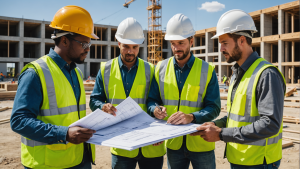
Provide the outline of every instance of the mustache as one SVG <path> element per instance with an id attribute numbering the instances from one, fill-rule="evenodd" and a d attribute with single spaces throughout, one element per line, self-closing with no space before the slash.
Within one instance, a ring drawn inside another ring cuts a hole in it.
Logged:
<path id="1" fill-rule="evenodd" d="M 225 54 L 229 55 L 230 54 L 224 51 L 222 52 L 224 56 Z"/>
<path id="2" fill-rule="evenodd" d="M 135 55 L 133 54 L 125 54 L 125 58 L 126 57 L 132 56 L 135 57 Z"/>
<path id="3" fill-rule="evenodd" d="M 88 52 L 85 52 L 80 55 L 83 55 L 88 54 Z"/>
<path id="4" fill-rule="evenodd" d="M 179 51 L 175 51 L 175 53 L 180 52 L 185 52 L 182 50 L 177 50 Z"/>

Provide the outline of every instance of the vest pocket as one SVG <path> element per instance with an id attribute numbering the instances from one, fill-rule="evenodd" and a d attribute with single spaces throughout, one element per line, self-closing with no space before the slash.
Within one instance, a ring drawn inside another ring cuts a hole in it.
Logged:
<path id="1" fill-rule="evenodd" d="M 77 157 L 76 158 L 77 154 L 79 156 L 84 153 L 81 151 L 83 150 L 80 151 L 80 146 L 76 146 L 70 143 L 66 144 L 60 144 L 46 145 L 45 160 L 45 165 L 49 166 L 58 167 L 65 167 L 69 166 L 70 167 L 75 161 Z M 80 160 L 78 164 L 81 162 Z M 73 165 L 74 166 L 77 164 Z"/>

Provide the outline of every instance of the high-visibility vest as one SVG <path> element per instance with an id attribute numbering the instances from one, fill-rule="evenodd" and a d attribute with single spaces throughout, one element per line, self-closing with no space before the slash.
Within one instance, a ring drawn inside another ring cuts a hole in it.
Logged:
<path id="1" fill-rule="evenodd" d="M 262 72 L 267 68 L 271 67 L 275 67 L 264 59 L 260 58 L 253 63 L 245 73 L 240 82 L 237 88 L 234 98 L 233 102 L 231 102 L 231 97 L 235 76 L 233 75 L 229 89 L 228 93 L 227 104 L 227 110 L 228 114 L 227 123 L 227 127 L 229 128 L 245 126 L 255 122 L 255 121 L 259 120 L 260 116 L 256 104 L 256 89 L 259 78 Z M 258 165 L 263 164 L 265 157 L 267 164 L 269 164 L 277 161 L 282 158 L 282 129 L 283 125 L 282 124 L 278 133 L 268 138 L 249 143 L 240 144 L 238 143 L 228 142 L 226 148 L 226 155 L 229 162 L 234 164 L 241 165 Z M 284 79 L 283 75 L 281 74 L 283 78 Z"/>
<path id="2" fill-rule="evenodd" d="M 169 117 L 165 117 L 164 120 L 167 120 L 170 116 L 178 111 L 188 114 L 199 111 L 203 108 L 203 100 L 206 94 L 207 85 L 208 85 L 211 79 L 214 68 L 214 66 L 200 59 L 196 58 L 188 76 L 186 80 L 180 96 L 174 68 L 174 62 L 172 57 L 158 63 L 155 69 L 155 79 L 159 87 L 161 97 L 163 104 L 167 109 L 167 113 Z M 194 136 L 186 135 L 186 145 L 189 151 L 198 152 L 204 152 L 214 150 L 215 146 L 215 143 L 206 141 L 199 136 Z M 166 146 L 173 150 L 178 150 L 182 146 L 183 140 L 183 136 L 181 136 L 176 138 L 167 140 Z"/>
<path id="3" fill-rule="evenodd" d="M 80 87 L 80 99 L 78 104 L 72 87 L 72 86 L 59 67 L 50 57 L 46 55 L 37 60 L 26 65 L 22 70 L 22 72 L 29 68 L 34 69 L 39 77 L 41 82 L 43 94 L 43 103 L 37 118 L 47 124 L 48 123 L 59 126 L 68 126 L 86 115 L 86 98 L 83 82 L 83 78 L 82 74 L 78 68 L 75 69 Z M 69 168 L 77 165 L 81 163 L 83 158 L 84 145 L 83 143 L 75 145 L 71 143 L 65 144 L 60 142 L 53 144 L 49 144 L 32 140 L 21 136 L 21 161 L 24 166 L 31 168 Z M 90 144 L 91 148 L 93 161 L 95 161 L 95 145 Z"/>
<path id="4" fill-rule="evenodd" d="M 118 61 L 118 57 L 107 62 L 101 62 L 101 71 L 105 93 L 109 103 L 116 106 L 126 99 L 126 95 L 123 84 L 122 78 Z M 138 68 L 129 96 L 138 103 L 141 108 L 146 112 L 147 111 L 146 100 L 147 99 L 151 81 L 153 76 L 154 66 L 151 64 L 138 58 L 139 60 Z M 164 144 L 157 146 L 150 145 L 148 146 L 142 147 L 141 151 L 144 157 L 150 158 L 163 156 L 166 152 L 165 149 Z M 121 156 L 132 158 L 136 157 L 138 155 L 139 149 L 137 149 L 130 151 L 122 149 L 115 148 L 111 147 L 111 153 Z"/>

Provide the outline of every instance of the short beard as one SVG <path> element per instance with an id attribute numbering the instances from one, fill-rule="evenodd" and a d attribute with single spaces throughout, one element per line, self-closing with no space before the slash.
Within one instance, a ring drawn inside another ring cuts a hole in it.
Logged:
<path id="1" fill-rule="evenodd" d="M 236 42 L 235 47 L 233 50 L 232 55 L 230 55 L 227 52 L 223 51 L 223 54 L 227 54 L 229 55 L 229 56 L 228 60 L 225 61 L 228 63 L 232 63 L 232 62 L 240 60 L 242 56 L 242 52 L 238 46 Z"/>
<path id="2" fill-rule="evenodd" d="M 83 61 L 86 59 L 80 60 L 81 57 L 80 56 L 87 54 L 88 52 L 81 53 L 79 56 L 79 57 L 74 57 L 72 53 L 70 52 L 74 51 L 73 48 L 73 46 L 71 42 L 68 52 L 69 56 L 69 59 L 73 62 L 77 64 L 81 64 L 85 62 Z"/>
<path id="3" fill-rule="evenodd" d="M 189 48 L 186 52 L 182 51 L 176 51 L 179 52 L 183 52 L 183 56 L 181 57 L 177 56 L 179 55 L 174 54 L 174 55 L 177 61 L 178 60 L 183 60 L 189 55 L 190 51 L 190 50 Z"/>
<path id="4" fill-rule="evenodd" d="M 131 62 L 135 62 L 136 58 L 137 57 L 133 54 L 125 54 L 125 57 L 123 54 L 122 57 L 124 60 L 125 61 L 131 63 Z M 131 60 L 126 58 L 128 56 L 132 56 L 135 58 Z"/>

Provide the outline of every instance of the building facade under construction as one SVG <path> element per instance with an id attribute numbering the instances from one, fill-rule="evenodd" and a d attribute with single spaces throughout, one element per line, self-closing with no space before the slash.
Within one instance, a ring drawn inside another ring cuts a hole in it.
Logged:
<path id="1" fill-rule="evenodd" d="M 258 32 L 254 34 L 252 41 L 253 50 L 258 52 L 259 55 L 277 67 L 282 72 L 285 77 L 287 84 L 300 84 L 300 44 L 299 1 L 295 1 L 252 12 L 248 13 L 253 19 Z M 231 68 L 234 63 L 229 64 L 225 60 L 225 58 L 220 51 L 220 45 L 217 39 L 212 39 L 210 38 L 216 34 L 216 27 L 196 31 L 196 35 L 194 37 L 194 43 L 191 49 L 195 56 L 209 62 L 213 62 L 215 65 L 215 70 L 218 76 L 219 82 L 224 74 L 228 77 L 232 75 L 232 71 Z"/>

